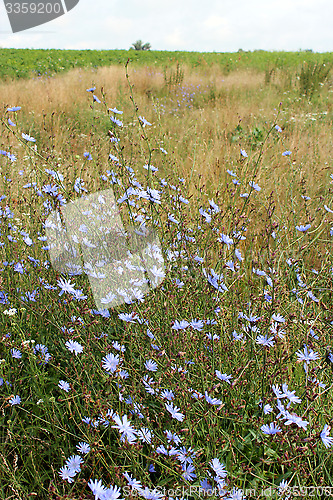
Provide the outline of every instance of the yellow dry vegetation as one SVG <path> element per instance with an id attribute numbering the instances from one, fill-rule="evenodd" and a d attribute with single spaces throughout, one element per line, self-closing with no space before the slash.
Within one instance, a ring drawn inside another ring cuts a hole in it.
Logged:
<path id="1" fill-rule="evenodd" d="M 274 189 L 278 201 L 288 201 L 288 187 L 292 179 L 302 181 L 309 196 L 319 191 L 332 162 L 332 86 L 330 80 L 311 102 L 297 93 L 297 82 L 287 86 L 284 72 L 276 72 L 270 82 L 265 82 L 265 74 L 249 70 L 240 70 L 224 75 L 218 66 L 192 68 L 182 65 L 179 83 L 167 84 L 166 80 L 177 73 L 177 67 L 170 67 L 165 70 L 147 67 L 128 69 L 129 79 L 133 87 L 134 98 L 139 110 L 154 125 L 148 133 L 153 134 L 169 153 L 169 167 L 183 176 L 201 176 L 209 192 L 213 193 L 220 180 L 225 178 L 227 168 L 235 171 L 240 177 L 244 176 L 254 165 L 259 155 L 262 142 L 271 126 L 276 123 L 284 129 L 280 135 L 274 130 L 263 149 L 255 180 L 269 192 Z M 103 101 L 102 91 L 108 106 L 94 103 L 94 112 L 102 124 L 107 107 L 116 106 L 124 111 L 122 118 L 126 124 L 134 115 L 125 68 L 118 65 L 91 70 L 76 69 L 64 74 L 54 76 L 0 83 L 0 94 L 3 107 L 21 105 L 27 133 L 39 131 L 42 144 L 52 143 L 52 151 L 62 157 L 62 166 L 66 169 L 71 167 L 74 158 L 64 156 L 64 144 L 73 153 L 81 155 L 87 146 L 86 136 L 92 144 L 106 139 L 106 131 L 100 133 L 95 121 L 94 139 L 92 139 L 92 97 L 85 89 L 96 85 L 95 94 Z M 249 159 L 241 161 L 240 148 L 246 149 Z M 286 158 L 281 155 L 287 149 L 293 153 Z"/>

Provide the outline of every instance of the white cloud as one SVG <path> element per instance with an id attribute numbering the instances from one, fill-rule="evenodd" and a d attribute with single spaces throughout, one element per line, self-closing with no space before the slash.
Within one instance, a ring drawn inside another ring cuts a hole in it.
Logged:
<path id="1" fill-rule="evenodd" d="M 132 32 L 137 27 L 134 19 L 129 18 L 124 16 L 109 16 L 103 20 L 102 25 L 104 29 L 110 30 L 110 35 L 121 35 L 126 34 Z"/>
<path id="2" fill-rule="evenodd" d="M 227 28 L 229 24 L 227 18 L 219 16 L 210 16 L 203 21 L 203 26 L 205 27 L 203 28 L 216 30 L 217 29 L 225 29 Z"/>
<path id="3" fill-rule="evenodd" d="M 264 0 L 205 0 L 171 0 L 164 2 L 153 0 L 94 0 L 93 5 L 87 0 L 80 0 L 78 5 L 67 14 L 47 24 L 13 35 L 10 31 L 10 26 L 3 4 L 0 0 L 0 46 L 9 47 L 104 49 L 123 48 L 127 50 L 136 39 L 151 43 L 152 49 L 161 50 L 233 51 L 242 48 L 246 50 L 262 49 L 269 50 L 294 50 L 309 48 L 319 51 L 333 51 L 333 34 L 331 23 L 333 16 L 333 0 L 280 0 L 276 2 Z"/>
<path id="4" fill-rule="evenodd" d="M 218 16 L 210 16 L 203 21 L 203 26 L 202 35 L 205 40 L 207 44 L 212 42 L 217 44 L 221 44 L 222 42 L 226 42 L 232 37 L 233 31 L 231 27 L 230 22 L 226 17 Z"/>
<path id="5" fill-rule="evenodd" d="M 175 50 L 180 48 L 181 49 L 186 46 L 186 41 L 184 38 L 182 30 L 179 28 L 174 28 L 172 32 L 166 35 L 163 40 L 167 46 L 170 46 L 170 50 Z"/>

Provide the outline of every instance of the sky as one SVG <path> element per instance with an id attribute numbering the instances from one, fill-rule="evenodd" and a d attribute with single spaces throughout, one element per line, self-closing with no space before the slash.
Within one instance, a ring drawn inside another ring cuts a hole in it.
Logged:
<path id="1" fill-rule="evenodd" d="M 0 47 L 5 48 L 109 49 L 128 49 L 138 39 L 151 44 L 152 50 L 176 50 L 210 52 L 234 52 L 240 49 L 247 50 L 269 50 L 294 51 L 311 49 L 315 52 L 333 52 L 333 0 L 327 0 L 93 0 L 80 0 L 78 4 L 66 14 L 43 25 L 13 34 L 4 5 L 9 0 L 0 0 Z"/>

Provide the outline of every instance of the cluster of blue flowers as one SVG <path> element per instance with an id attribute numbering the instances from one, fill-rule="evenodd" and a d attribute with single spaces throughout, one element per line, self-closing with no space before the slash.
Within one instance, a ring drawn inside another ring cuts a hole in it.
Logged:
<path id="1" fill-rule="evenodd" d="M 185 179 L 179 178 L 175 185 L 165 179 L 156 180 L 157 167 L 149 161 L 139 168 L 145 170 L 147 185 L 142 185 L 131 167 L 123 165 L 121 142 L 118 130 L 124 130 L 124 122 L 118 118 L 123 113 L 115 107 L 108 109 L 108 119 L 112 129 L 111 137 L 112 153 L 108 152 L 108 160 L 112 168 L 101 175 L 102 182 L 122 192 L 116 199 L 117 207 L 130 206 L 130 218 L 141 230 L 152 224 L 161 227 L 163 221 L 173 237 L 164 240 L 167 273 L 161 262 L 151 267 L 151 281 L 171 277 L 168 284 L 172 297 L 179 296 L 185 304 L 192 271 L 201 283 L 205 304 L 205 317 L 195 313 L 181 314 L 175 308 L 173 321 L 163 320 L 163 325 L 141 307 L 146 301 L 145 294 L 137 292 L 133 300 L 120 287 L 116 293 L 125 297 L 126 307 L 131 304 L 133 311 L 120 313 L 114 318 L 108 309 L 92 309 L 87 306 L 88 296 L 75 282 L 79 270 L 71 269 L 70 278 L 60 277 L 53 279 L 46 256 L 50 246 L 42 233 L 34 234 L 14 224 L 15 216 L 7 204 L 0 209 L 0 217 L 7 231 L 2 229 L 0 244 L 6 251 L 14 246 L 24 248 L 23 254 L 11 261 L 1 260 L 1 271 L 24 279 L 39 270 L 38 285 L 27 291 L 23 284 L 14 291 L 0 290 L 0 304 L 6 308 L 2 313 L 10 326 L 18 313 L 17 302 L 33 311 L 47 293 L 60 306 L 73 305 L 87 317 L 72 315 L 66 323 L 59 326 L 62 354 L 69 367 L 56 366 L 58 354 L 56 348 L 32 341 L 13 340 L 10 334 L 4 339 L 10 362 L 14 368 L 32 359 L 41 371 L 54 370 L 58 375 L 51 380 L 59 400 L 70 402 L 83 396 L 89 401 L 89 391 L 71 373 L 83 373 L 92 356 L 101 385 L 110 387 L 111 401 L 116 410 L 105 399 L 98 415 L 81 416 L 80 431 L 88 438 L 76 445 L 77 454 L 68 457 L 59 471 L 60 478 L 71 484 L 90 467 L 90 458 L 100 445 L 95 437 L 100 429 L 116 438 L 119 448 L 133 454 L 142 449 L 148 458 L 150 475 L 155 473 L 154 464 L 166 464 L 182 485 L 197 481 L 204 492 L 216 489 L 217 494 L 228 500 L 245 499 L 244 491 L 232 487 L 226 468 L 219 456 L 201 458 L 201 451 L 191 447 L 186 434 L 196 407 L 208 422 L 225 413 L 228 420 L 234 390 L 242 390 L 242 370 L 230 363 L 230 352 L 250 350 L 252 357 L 244 369 L 256 359 L 278 356 L 295 334 L 293 316 L 279 308 L 274 299 L 276 291 L 281 285 L 279 270 L 246 260 L 246 250 L 249 220 L 242 216 L 234 227 L 225 222 L 221 202 L 210 199 L 195 212 L 195 227 L 186 224 L 191 206 Z M 279 380 L 256 400 L 261 441 L 278 440 L 280 435 L 313 439 L 312 423 L 303 406 L 304 397 L 297 387 L 291 391 L 292 381 Z M 306 339 L 299 348 L 287 353 L 300 368 L 306 384 L 320 397 L 320 389 L 325 389 L 324 376 L 319 366 L 321 346 L 318 329 L 314 324 L 306 330 Z M 303 309 L 308 308 L 309 318 L 320 300 L 320 291 L 310 276 L 304 270 L 298 261 L 284 256 L 285 271 L 290 273 L 288 292 L 301 310 L 299 323 L 304 320 Z M 41 200 L 46 214 L 69 203 L 64 194 L 64 175 L 57 171 L 45 168 L 49 180 L 41 185 L 34 181 L 22 185 Z M 256 303 L 248 302 L 236 317 L 223 316 L 226 298 L 247 274 L 250 285 L 260 290 Z M 236 193 L 243 207 L 263 190 L 253 179 L 248 180 L 228 169 L 229 193 Z M 105 486 L 101 478 L 90 478 L 86 482 L 96 500 L 117 500 L 122 494 L 120 487 L 112 484 Z M 165 496 L 156 488 L 152 490 L 126 472 L 122 476 L 130 488 L 143 498 L 160 500 Z M 123 339 L 110 341 L 108 334 L 99 331 L 89 338 L 87 325 L 111 325 L 111 320 L 120 323 Z M 333 445 L 329 422 L 322 420 L 315 444 L 329 450 Z M 19 394 L 10 394 L 5 401 L 9 410 L 18 412 L 30 403 Z M 214 269 L 207 265 L 202 249 L 214 244 L 220 262 Z M 315 227 L 304 221 L 292 227 L 297 239 L 308 238 Z M 88 191 L 84 180 L 78 176 L 71 185 L 75 194 L 84 197 Z M 183 96 L 188 106 L 192 106 L 194 92 L 183 88 Z M 136 123 L 142 131 L 153 124 L 139 115 Z M 267 235 L 274 242 L 278 241 L 283 228 L 277 227 Z M 0 386 L 11 392 L 14 381 L 0 378 Z M 88 89 L 96 106 L 102 104 L 93 87 Z M 12 162 L 17 160 L 12 153 L 0 149 L 0 154 Z M 135 343 L 127 339 L 141 336 L 142 349 L 134 349 Z M 84 163 L 94 161 L 94 151 L 83 153 Z M 250 161 L 247 152 L 240 148 L 240 164 Z M 283 496 L 288 483 L 283 479 L 277 487 Z M 101 301 L 107 305 L 115 296 L 112 290 Z M 166 335 L 177 348 L 168 354 Z M 124 186 L 119 170 L 126 170 L 128 186 Z M 37 142 L 32 136 L 22 133 L 21 137 L 28 143 Z M 324 216 L 331 217 L 333 210 L 323 203 Z M 91 345 L 91 337 L 98 343 L 98 358 Z M 157 149 L 160 156 L 169 154 L 160 145 Z M 159 254 L 152 245 L 150 250 L 158 262 Z M 210 244 L 200 245 L 208 233 Z M 11 107 L 6 112 L 17 112 L 21 107 Z M 202 353 L 192 348 L 195 343 L 202 348 Z M 132 349 L 140 361 L 133 362 Z M 333 353 L 327 358 L 333 367 Z M 284 151 L 282 156 L 291 156 L 291 151 Z M 16 127 L 15 123 L 8 119 L 9 126 Z M 251 188 L 243 192 L 243 184 Z M 217 351 L 222 359 L 214 358 Z M 165 294 L 167 284 L 160 290 Z M 153 221 L 153 213 L 160 215 Z M 276 133 L 283 130 L 277 125 Z"/>

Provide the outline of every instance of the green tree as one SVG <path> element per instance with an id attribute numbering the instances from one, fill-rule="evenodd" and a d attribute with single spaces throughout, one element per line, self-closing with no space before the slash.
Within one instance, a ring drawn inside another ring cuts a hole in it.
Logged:
<path id="1" fill-rule="evenodd" d="M 148 43 L 143 44 L 142 40 L 137 40 L 134 44 L 133 42 L 131 49 L 134 48 L 136 50 L 150 50 L 152 44 Z"/>

